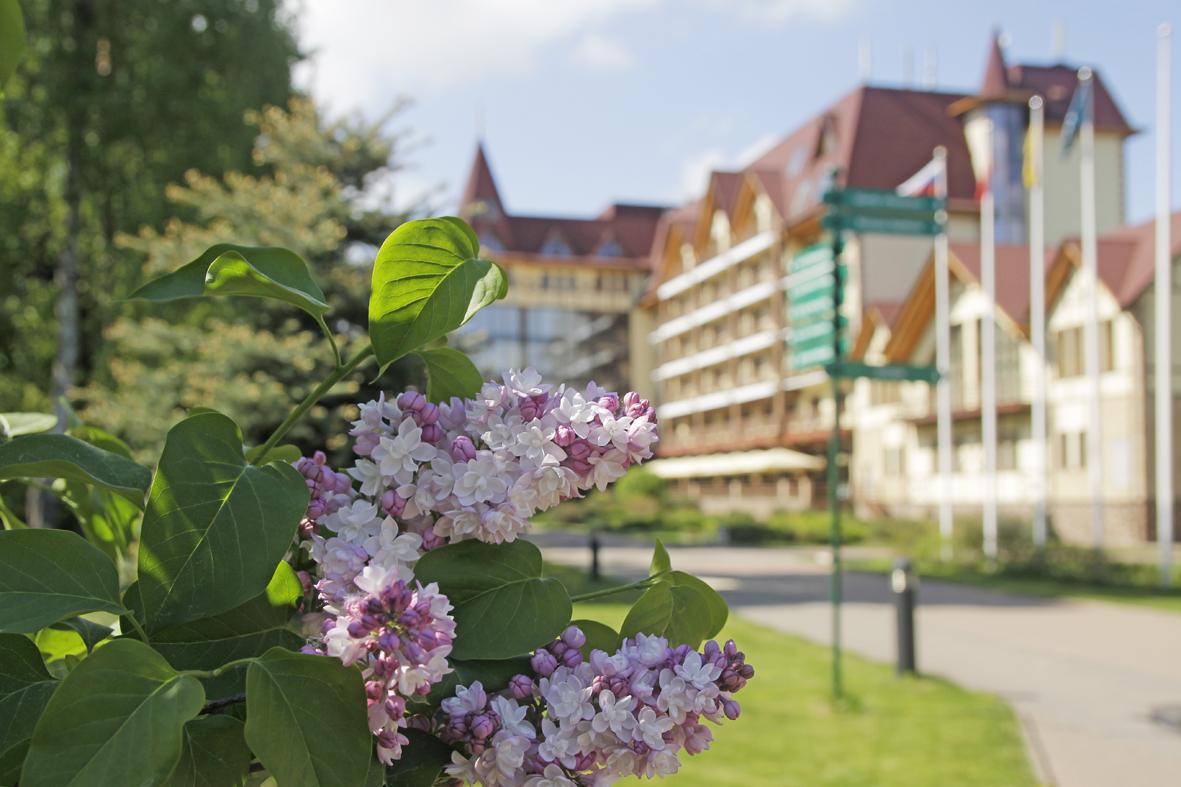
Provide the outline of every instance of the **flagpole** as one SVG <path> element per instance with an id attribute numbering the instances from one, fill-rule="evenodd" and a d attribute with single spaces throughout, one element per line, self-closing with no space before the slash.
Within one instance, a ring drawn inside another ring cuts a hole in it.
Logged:
<path id="1" fill-rule="evenodd" d="M 988 183 L 981 199 L 981 277 L 985 295 L 987 311 L 981 321 L 982 430 L 985 458 L 985 471 L 983 495 L 983 552 L 990 561 L 997 558 L 997 445 L 995 342 L 996 285 L 995 278 L 995 203 L 991 181 L 994 153 L 994 130 L 990 120 L 986 126 L 987 151 L 989 156 Z"/>
<path id="2" fill-rule="evenodd" d="M 1089 422 L 1086 437 L 1086 462 L 1091 493 L 1091 513 L 1094 550 L 1101 551 L 1104 543 L 1103 496 L 1103 476 L 1100 401 L 1100 361 L 1098 305 L 1097 238 L 1095 196 L 1094 136 L 1094 91 L 1092 70 L 1085 66 L 1078 70 L 1079 90 L 1086 90 L 1080 136 L 1081 148 L 1080 179 L 1082 259 L 1087 298 L 1087 316 L 1084 325 L 1085 369 L 1087 378 Z"/>
<path id="3" fill-rule="evenodd" d="M 937 404 L 937 441 L 939 484 L 939 527 L 941 546 L 941 558 L 946 561 L 952 558 L 953 525 L 951 492 L 952 474 L 951 393 L 949 376 L 950 362 L 949 277 L 949 241 L 947 231 L 947 215 L 945 206 L 940 225 L 940 232 L 936 235 L 934 253 L 936 329 L 936 366 L 940 376 L 936 384 Z M 947 152 L 944 146 L 934 148 L 933 158 L 938 164 L 935 185 L 935 196 L 943 201 L 948 197 Z"/>
<path id="4" fill-rule="evenodd" d="M 1034 450 L 1034 524 L 1033 535 L 1035 546 L 1040 550 L 1044 549 L 1047 539 L 1047 437 L 1046 422 L 1047 374 L 1045 332 L 1045 243 L 1043 174 L 1044 136 L 1044 103 L 1041 96 L 1036 95 L 1029 99 L 1030 118 L 1029 129 L 1030 139 L 1029 152 L 1032 180 L 1029 186 L 1030 312 L 1031 337 L 1035 353 L 1034 386 L 1031 411 L 1031 440 Z"/>
<path id="5" fill-rule="evenodd" d="M 1155 355 L 1154 370 L 1155 394 L 1156 524 L 1160 556 L 1160 580 L 1163 587 L 1172 585 L 1173 519 L 1173 469 L 1172 465 L 1173 433 L 1172 425 L 1173 385 L 1171 350 L 1171 319 L 1172 295 L 1170 219 L 1171 118 L 1170 114 L 1171 26 L 1164 22 L 1158 29 L 1158 71 L 1157 82 L 1155 274 L 1154 297 L 1155 325 Z"/>

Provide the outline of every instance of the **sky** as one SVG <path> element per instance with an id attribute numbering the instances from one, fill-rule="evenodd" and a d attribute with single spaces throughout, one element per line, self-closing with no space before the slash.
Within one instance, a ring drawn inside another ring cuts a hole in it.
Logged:
<path id="1" fill-rule="evenodd" d="M 913 82 L 933 75 L 938 89 L 972 91 L 980 84 L 992 30 L 1003 32 L 1008 62 L 1056 63 L 1056 38 L 1068 63 L 1098 68 L 1137 133 L 1127 144 L 1127 216 L 1132 222 L 1150 218 L 1155 204 L 1156 32 L 1162 21 L 1173 25 L 1173 206 L 1181 202 L 1181 3 L 1157 0 L 1106 2 L 811 0 L 302 0 L 295 13 L 301 43 L 310 56 L 297 70 L 297 81 L 333 113 L 359 112 L 378 118 L 402 96 L 414 102 L 390 126 L 410 131 L 419 141 L 393 182 L 393 199 L 403 205 L 429 194 L 436 209 L 453 211 L 479 138 L 483 138 L 502 197 L 510 212 L 592 216 L 612 201 L 677 204 L 702 192 L 709 169 L 738 167 L 860 83 L 861 58 L 868 43 L 871 84 L 898 85 Z"/>

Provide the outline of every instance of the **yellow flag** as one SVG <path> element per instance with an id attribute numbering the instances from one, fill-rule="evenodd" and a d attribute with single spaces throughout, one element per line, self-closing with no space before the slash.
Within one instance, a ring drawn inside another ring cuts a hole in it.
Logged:
<path id="1" fill-rule="evenodd" d="M 1023 146 L 1023 183 L 1028 190 L 1037 184 L 1037 170 L 1034 158 L 1035 154 L 1032 137 L 1032 130 L 1027 128 Z"/>

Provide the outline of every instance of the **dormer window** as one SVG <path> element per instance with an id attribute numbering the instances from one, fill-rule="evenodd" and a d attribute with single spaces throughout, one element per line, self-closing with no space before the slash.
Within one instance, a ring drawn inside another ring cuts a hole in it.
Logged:
<path id="1" fill-rule="evenodd" d="M 622 249 L 616 240 L 612 238 L 607 240 L 599 246 L 596 252 L 596 256 L 611 258 L 622 256 Z"/>
<path id="2" fill-rule="evenodd" d="M 479 234 L 479 241 L 482 248 L 491 252 L 499 252 L 504 251 L 504 246 L 497 236 L 491 232 L 486 231 Z"/>
<path id="3" fill-rule="evenodd" d="M 547 256 L 561 257 L 570 256 L 572 252 L 570 246 L 559 234 L 555 233 L 549 236 L 541 248 L 540 253 Z"/>

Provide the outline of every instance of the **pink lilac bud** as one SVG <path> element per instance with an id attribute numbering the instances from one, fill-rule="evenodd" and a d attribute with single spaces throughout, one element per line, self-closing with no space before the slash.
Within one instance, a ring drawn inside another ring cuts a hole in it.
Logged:
<path id="1" fill-rule="evenodd" d="M 597 400 L 597 404 L 607 410 L 613 413 L 617 411 L 619 407 L 619 398 L 617 394 L 613 393 L 609 393 L 602 396 Z"/>
<path id="2" fill-rule="evenodd" d="M 571 427 L 565 424 L 561 424 L 556 428 L 554 440 L 555 444 L 564 448 L 569 446 L 577 439 L 577 435 Z"/>
<path id="3" fill-rule="evenodd" d="M 517 700 L 522 700 L 532 695 L 534 686 L 532 679 L 527 676 L 522 674 L 518 674 L 511 679 L 509 683 L 509 691 L 511 696 Z"/>
<path id="4" fill-rule="evenodd" d="M 444 438 L 444 433 L 440 427 L 436 424 L 428 424 L 422 427 L 421 436 L 422 441 L 431 444 L 435 444 Z"/>
<path id="5" fill-rule="evenodd" d="M 570 458 L 577 461 L 582 461 L 589 457 L 593 450 L 592 446 L 584 439 L 580 439 L 570 444 L 567 453 Z"/>
<path id="6" fill-rule="evenodd" d="M 574 668 L 580 665 L 583 661 L 582 655 L 580 651 L 576 649 L 569 649 L 561 656 L 561 661 L 563 665 L 570 668 Z"/>
<path id="7" fill-rule="evenodd" d="M 732 721 L 739 719 L 741 708 L 738 702 L 732 699 L 724 699 L 722 702 L 723 711 L 726 717 Z"/>
<path id="8" fill-rule="evenodd" d="M 451 444 L 449 453 L 454 462 L 465 462 L 476 458 L 476 449 L 472 440 L 463 434 L 454 438 Z"/>
<path id="9" fill-rule="evenodd" d="M 470 727 L 470 732 L 473 738 L 482 740 L 491 737 L 495 732 L 497 725 L 491 714 L 484 713 L 473 717 Z"/>

